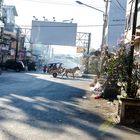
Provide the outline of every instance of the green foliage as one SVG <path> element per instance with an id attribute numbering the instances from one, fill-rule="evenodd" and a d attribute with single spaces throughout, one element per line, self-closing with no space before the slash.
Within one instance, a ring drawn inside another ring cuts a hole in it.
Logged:
<path id="1" fill-rule="evenodd" d="M 99 62 L 98 57 L 96 57 L 93 59 L 89 58 L 91 57 L 87 57 L 83 59 L 82 63 L 85 67 L 85 69 L 84 73 L 93 74 L 97 75 L 96 74 L 98 75 L 99 73 Z"/>
<path id="2" fill-rule="evenodd" d="M 98 75 L 99 71 L 98 68 L 98 64 L 96 63 L 90 63 L 89 66 L 89 73 L 92 74 Z"/>
<path id="3" fill-rule="evenodd" d="M 129 66 L 130 62 L 129 64 L 129 53 L 126 52 L 126 50 L 125 46 L 121 44 L 120 48 L 119 49 L 116 54 L 116 55 L 111 56 L 109 60 L 108 61 L 108 66 L 107 70 L 108 78 L 108 83 L 110 84 L 119 83 L 119 84 L 122 88 L 127 93 L 127 97 L 131 97 L 135 98 L 137 95 L 138 88 L 140 83 L 139 72 L 139 70 L 135 62 L 134 61 L 133 65 L 131 66 L 132 68 L 131 78 L 129 72 Z"/>
<path id="4" fill-rule="evenodd" d="M 107 71 L 108 75 L 109 84 L 116 83 L 117 83 L 118 79 L 118 74 L 117 69 L 118 59 L 114 57 L 111 57 L 108 61 L 108 67 Z"/>

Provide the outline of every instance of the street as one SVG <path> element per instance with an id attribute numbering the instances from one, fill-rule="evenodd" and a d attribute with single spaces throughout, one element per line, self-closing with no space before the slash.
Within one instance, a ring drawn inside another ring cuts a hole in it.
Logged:
<path id="1" fill-rule="evenodd" d="M 99 114 L 96 110 L 99 109 L 90 100 L 81 98 L 86 95 L 89 87 L 88 86 L 91 81 L 89 79 L 77 78 L 74 79 L 70 78 L 68 79 L 64 77 L 53 78 L 51 75 L 43 74 L 40 72 L 21 73 L 9 72 L 5 72 L 0 75 L 0 140 L 81 140 L 119 140 L 132 139 L 138 140 L 139 134 L 130 130 L 121 127 L 110 125 L 106 125 L 104 117 Z"/>

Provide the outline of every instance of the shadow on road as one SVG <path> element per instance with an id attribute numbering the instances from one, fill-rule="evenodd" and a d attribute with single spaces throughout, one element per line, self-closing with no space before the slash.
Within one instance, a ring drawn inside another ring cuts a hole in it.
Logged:
<path id="1" fill-rule="evenodd" d="M 36 128 L 44 131 L 56 133 L 64 133 L 71 136 L 75 133 L 73 132 L 76 131 L 79 133 L 75 135 L 80 135 L 81 131 L 94 138 L 99 140 L 106 139 L 121 139 L 119 136 L 115 135 L 110 132 L 103 131 L 100 126 L 105 120 L 96 113 L 90 112 L 78 105 L 79 100 L 86 94 L 85 90 L 80 89 L 60 83 L 50 81 L 46 79 L 41 79 L 37 78 L 37 75 L 27 75 L 23 78 L 19 73 L 19 78 L 15 79 L 11 76 L 8 77 L 10 84 L 4 87 L 10 89 L 5 89 L 0 85 L 1 94 L 0 95 L 0 103 L 5 105 L 0 106 L 0 123 L 4 123 L 7 121 L 15 122 L 21 124 L 25 124 L 32 128 Z M 10 131 L 10 133 L 5 127 L 1 127 L 0 131 L 1 131 L 6 135 L 13 137 L 13 139 L 18 139 L 16 135 Z M 13 129 L 12 131 L 16 131 L 16 125 Z M 4 80 L 3 85 L 5 81 L 8 84 L 7 80 Z M 68 129 L 71 128 L 71 130 Z"/>

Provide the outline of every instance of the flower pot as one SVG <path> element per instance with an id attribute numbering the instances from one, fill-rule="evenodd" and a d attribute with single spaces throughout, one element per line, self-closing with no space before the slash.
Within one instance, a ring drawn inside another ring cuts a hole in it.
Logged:
<path id="1" fill-rule="evenodd" d="M 120 124 L 121 124 L 134 127 L 139 127 L 140 129 L 140 99 L 138 98 L 123 98 L 121 97 L 119 98 L 118 115 L 120 119 Z"/>

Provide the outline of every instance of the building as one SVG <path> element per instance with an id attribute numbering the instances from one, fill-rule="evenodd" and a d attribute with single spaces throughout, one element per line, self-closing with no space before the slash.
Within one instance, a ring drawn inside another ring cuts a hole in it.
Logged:
<path id="1" fill-rule="evenodd" d="M 51 57 L 51 46 L 42 44 L 32 44 L 32 60 L 36 62 L 38 66 L 40 66 L 47 63 Z"/>
<path id="2" fill-rule="evenodd" d="M 5 25 L 4 30 L 7 31 L 11 32 L 15 32 L 15 28 L 16 26 L 15 21 L 15 17 L 18 16 L 16 9 L 16 7 L 15 6 L 7 5 L 3 5 L 2 8 L 2 14 Z"/>
<path id="3" fill-rule="evenodd" d="M 125 25 L 125 20 L 126 6 L 127 0 L 112 0 L 108 2 L 108 15 L 107 20 L 108 24 L 106 34 L 106 43 L 108 46 L 109 51 L 113 51 L 111 50 L 116 49 L 118 42 L 120 39 L 122 35 L 123 33 L 124 35 Z"/>
<path id="4" fill-rule="evenodd" d="M 15 17 L 18 16 L 15 6 L 7 5 L 2 5 L 1 10 L 2 8 L 2 20 L 4 24 L 3 33 L 2 42 L 1 40 L 0 49 L 0 60 L 1 62 L 5 62 L 8 59 L 15 59 L 16 57 L 21 60 L 23 60 L 25 56 L 25 52 L 24 45 L 25 36 L 22 33 L 22 29 L 21 31 L 20 27 L 15 24 Z"/>
<path id="5" fill-rule="evenodd" d="M 137 28 L 140 29 L 140 17 L 139 19 L 140 15 L 140 0 L 138 2 L 138 13 L 137 24 Z"/>
<path id="6" fill-rule="evenodd" d="M 132 42 L 131 43 L 132 37 L 133 21 L 134 12 L 135 6 L 135 1 L 129 0 L 127 2 L 127 6 L 126 19 L 125 34 L 125 44 L 131 44 Z M 139 11 L 140 7 L 140 0 L 138 0 L 137 15 L 136 31 L 134 45 L 134 54 L 139 60 L 140 63 L 140 9 Z"/>
<path id="7" fill-rule="evenodd" d="M 15 54 L 12 50 L 12 47 L 13 49 L 15 45 L 16 47 L 16 32 L 14 32 L 15 18 L 16 15 L 17 17 L 17 12 L 15 6 L 11 6 L 3 5 L 1 6 L 2 16 L 2 20 L 4 24 L 3 33 L 2 40 L 0 46 L 1 62 L 4 62 Z"/>
<path id="8" fill-rule="evenodd" d="M 135 44 L 135 50 L 136 54 L 140 59 L 140 0 L 138 0 L 138 6 L 137 10 L 138 8 L 137 18 L 137 22 L 136 27 L 137 27 L 136 31 Z M 139 59 L 139 61 L 140 61 L 140 60 Z"/>

